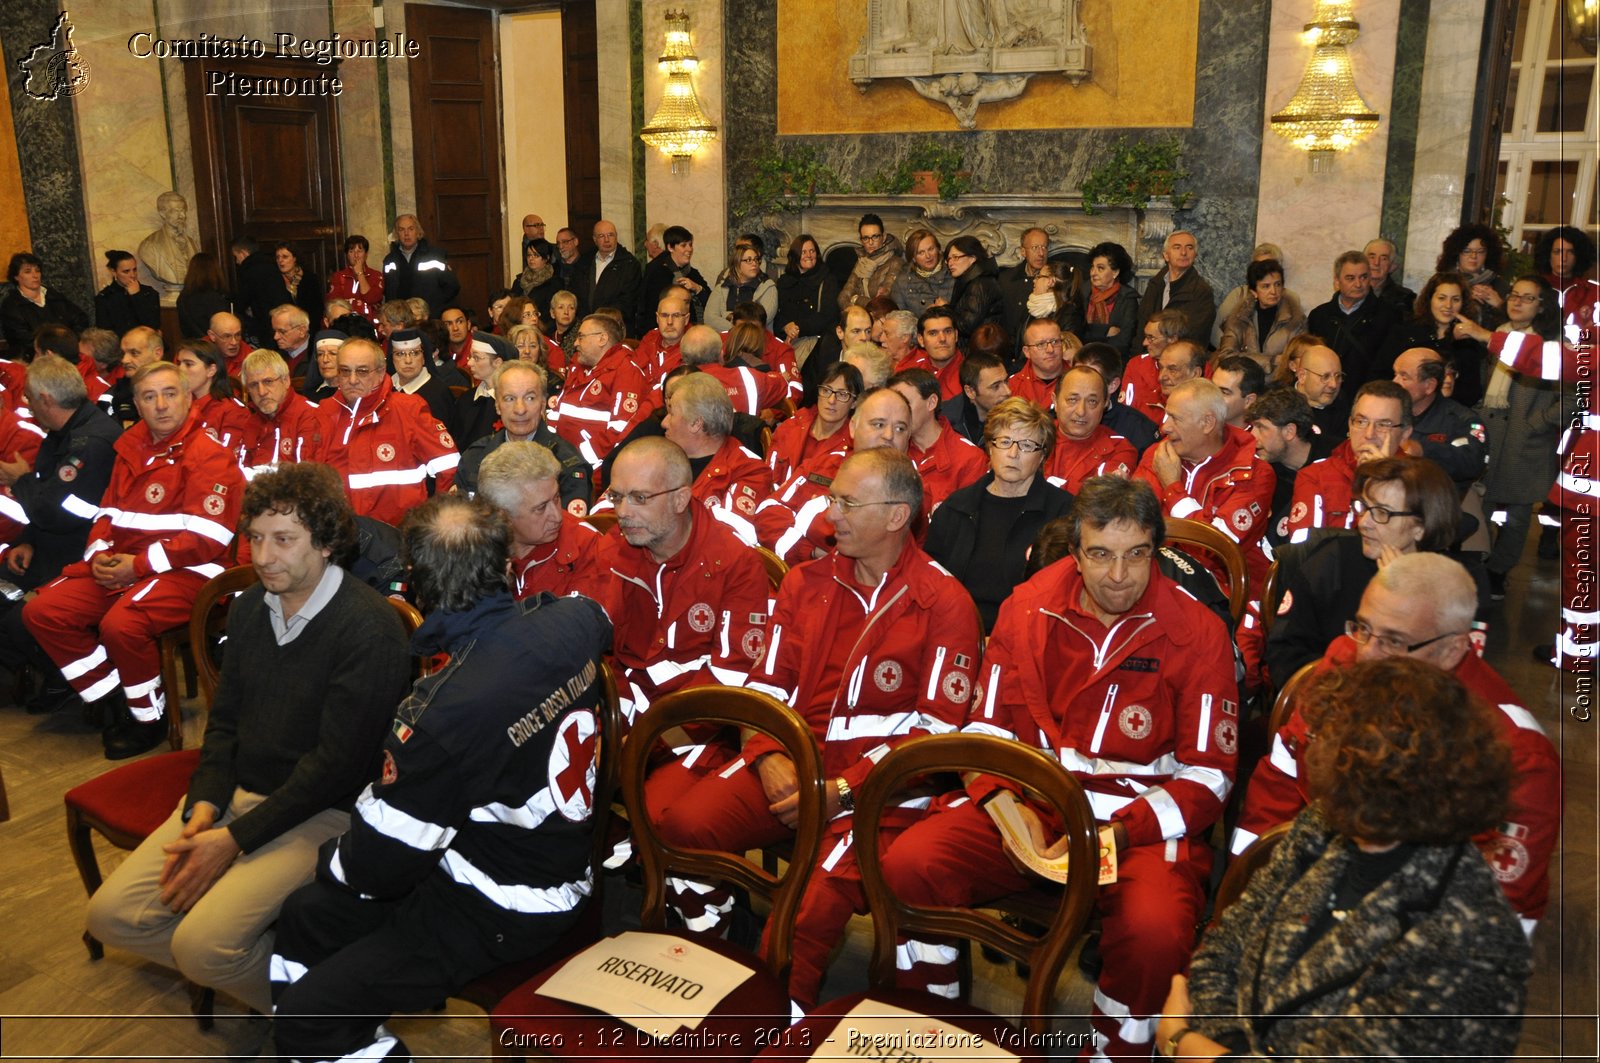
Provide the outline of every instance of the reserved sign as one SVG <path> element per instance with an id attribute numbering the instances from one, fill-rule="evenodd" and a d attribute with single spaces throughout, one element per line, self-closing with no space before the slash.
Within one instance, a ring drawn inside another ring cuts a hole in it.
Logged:
<path id="1" fill-rule="evenodd" d="M 665 1038 L 682 1029 L 695 1029 L 718 1004 L 753 974 L 751 969 L 692 941 L 672 935 L 633 931 L 605 939 L 571 958 L 540 990 L 541 994 L 601 1011 L 655 1037 Z"/>

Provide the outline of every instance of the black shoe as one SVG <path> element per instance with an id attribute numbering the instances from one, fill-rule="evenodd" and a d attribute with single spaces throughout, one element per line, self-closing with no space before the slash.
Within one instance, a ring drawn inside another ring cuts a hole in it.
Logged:
<path id="1" fill-rule="evenodd" d="M 136 721 L 108 732 L 105 741 L 105 757 L 110 760 L 120 760 L 140 755 L 153 749 L 166 739 L 168 727 L 164 717 L 147 723 Z"/>
<path id="2" fill-rule="evenodd" d="M 82 700 L 74 689 L 67 685 L 57 686 L 46 684 L 34 696 L 28 699 L 25 705 L 26 713 L 32 715 L 43 715 L 53 713 L 59 710 L 83 705 Z"/>
<path id="3" fill-rule="evenodd" d="M 1487 574 L 1490 591 L 1490 598 L 1497 601 L 1505 599 L 1506 595 L 1507 573 L 1499 573 L 1490 570 Z"/>
<path id="4" fill-rule="evenodd" d="M 1537 548 L 1537 557 L 1544 560 L 1553 560 L 1559 557 L 1559 528 L 1543 524 Z"/>

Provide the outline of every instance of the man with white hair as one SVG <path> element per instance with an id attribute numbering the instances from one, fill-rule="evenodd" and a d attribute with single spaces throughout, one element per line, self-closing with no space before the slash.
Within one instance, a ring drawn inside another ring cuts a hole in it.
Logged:
<path id="1" fill-rule="evenodd" d="M 758 456 L 743 447 L 731 433 L 735 410 L 724 386 L 704 372 L 685 374 L 670 383 L 662 427 L 666 438 L 679 445 L 688 457 L 694 476 L 690 494 L 751 546 L 758 545 L 753 520 L 757 509 L 772 493 L 771 472 Z"/>
<path id="2" fill-rule="evenodd" d="M 290 387 L 289 370 L 281 355 L 271 349 L 253 351 L 244 359 L 241 375 L 249 413 L 240 431 L 239 461 L 247 480 L 280 464 L 309 460 L 321 444 L 321 423 L 317 405 Z"/>
<path id="3" fill-rule="evenodd" d="M 414 297 L 426 299 L 431 317 L 437 317 L 460 293 L 460 281 L 449 267 L 446 252 L 427 241 L 420 223 L 414 214 L 402 214 L 395 219 L 394 229 L 395 239 L 383 261 L 384 289 L 387 298 L 403 300 Z"/>
<path id="4" fill-rule="evenodd" d="M 1141 328 L 1156 313 L 1165 309 L 1181 310 L 1185 317 L 1184 337 L 1196 343 L 1203 349 L 1209 343 L 1216 315 L 1216 300 L 1212 287 L 1195 267 L 1198 254 L 1197 239 L 1191 231 L 1175 230 L 1166 239 L 1162 255 L 1167 267 L 1151 280 L 1141 300 L 1140 315 Z"/>
<path id="5" fill-rule="evenodd" d="M 1382 303 L 1388 305 L 1399 318 L 1411 317 L 1417 294 L 1404 286 L 1399 274 L 1401 263 L 1397 261 L 1397 249 L 1392 241 L 1380 237 L 1367 242 L 1363 251 L 1369 263 L 1369 281 L 1373 295 Z"/>
<path id="6" fill-rule="evenodd" d="M 1438 552 L 1421 551 L 1403 555 L 1382 567 L 1367 585 L 1354 620 L 1346 623 L 1346 634 L 1333 641 L 1317 667 L 1319 671 L 1397 655 L 1425 661 L 1453 674 L 1477 697 L 1494 708 L 1501 738 L 1513 755 L 1514 779 L 1504 823 L 1474 838 L 1529 934 L 1547 907 L 1548 865 L 1560 828 L 1562 801 L 1560 757 L 1517 693 L 1474 651 L 1470 636 L 1479 601 L 1476 583 L 1461 564 Z M 1311 736 L 1297 704 L 1288 722 L 1273 736 L 1271 753 L 1254 770 L 1231 846 L 1237 854 L 1272 826 L 1293 819 L 1307 802 L 1303 756 Z"/>
<path id="7" fill-rule="evenodd" d="M 1160 443 L 1146 451 L 1134 475 L 1154 487 L 1168 517 L 1192 519 L 1213 524 L 1242 548 L 1248 566 L 1253 597 L 1258 597 L 1270 563 L 1260 544 L 1269 522 L 1276 479 L 1270 465 L 1255 456 L 1255 439 L 1249 431 L 1226 424 L 1226 401 L 1217 387 L 1208 380 L 1194 379 L 1175 385 L 1168 398 Z"/>
<path id="8" fill-rule="evenodd" d="M 554 432 L 544 421 L 549 383 L 549 373 L 539 364 L 512 359 L 504 362 L 492 377 L 492 387 L 501 428 L 471 444 L 463 453 L 455 478 L 456 490 L 470 494 L 479 490 L 479 471 L 482 464 L 494 451 L 507 442 L 526 441 L 536 443 L 552 452 L 561 469 L 559 492 L 562 507 L 581 519 L 588 511 L 592 501 L 592 470 L 577 449 Z"/>
<path id="9" fill-rule="evenodd" d="M 310 347 L 310 319 L 304 310 L 292 304 L 282 304 L 271 311 L 271 324 L 274 348 L 281 353 L 293 372 L 306 367 L 303 361 Z"/>
<path id="10" fill-rule="evenodd" d="M 916 315 L 907 310 L 895 310 L 879 318 L 872 326 L 872 338 L 891 358 L 895 371 L 909 367 L 909 360 L 915 357 L 918 328 Z"/>
<path id="11" fill-rule="evenodd" d="M 485 457 L 477 473 L 478 494 L 507 515 L 511 531 L 511 580 L 518 600 L 546 592 L 561 598 L 573 593 L 595 594 L 594 588 L 602 578 L 597 556 L 602 537 L 593 527 L 563 507 L 560 494 L 567 472 L 550 448 L 530 440 L 504 441 Z"/>
<path id="12" fill-rule="evenodd" d="M 608 315 L 592 314 L 578 324 L 576 356 L 570 365 L 558 405 L 547 416 L 553 429 L 576 448 L 592 468 L 598 469 L 611 451 L 648 415 L 650 408 L 645 380 L 622 341 L 622 325 Z"/>

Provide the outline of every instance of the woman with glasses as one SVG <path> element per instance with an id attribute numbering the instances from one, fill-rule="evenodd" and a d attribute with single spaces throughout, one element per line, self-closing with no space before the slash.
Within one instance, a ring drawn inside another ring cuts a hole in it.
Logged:
<path id="1" fill-rule="evenodd" d="M 1489 468 L 1483 479 L 1483 511 L 1489 516 L 1493 546 L 1486 562 L 1492 598 L 1499 599 L 1505 596 L 1507 574 L 1518 564 L 1532 521 L 1532 506 L 1544 500 L 1559 471 L 1558 439 L 1563 428 L 1560 385 L 1514 373 L 1498 360 L 1491 369 L 1484 397 L 1477 410 L 1488 432 L 1490 453 Z M 1510 318 L 1494 331 L 1528 333 L 1545 342 L 1560 338 L 1560 312 L 1555 291 L 1538 274 L 1519 277 L 1512 285 L 1505 305 Z"/>
<path id="2" fill-rule="evenodd" d="M 896 278 L 890 295 L 899 308 L 918 316 L 929 306 L 949 304 L 955 281 L 945 263 L 943 251 L 936 235 L 926 228 L 919 228 L 911 231 L 905 242 L 905 264 Z"/>
<path id="3" fill-rule="evenodd" d="M 1175 976 L 1154 1038 L 1159 1055 L 1192 1060 L 1227 1057 L 1317 1059 L 1426 1057 L 1446 1046 L 1470 1045 L 1473 1058 L 1504 1058 L 1515 1049 L 1531 962 L 1528 940 L 1473 837 L 1506 819 L 1515 771 L 1492 709 L 1472 695 L 1460 680 L 1423 661 L 1383 658 L 1325 672 L 1313 679 L 1303 705 L 1313 737 L 1303 750 L 1310 806 L 1297 817 L 1263 869 L 1255 874 L 1240 900 L 1218 915 L 1192 960 L 1188 976 Z"/>
<path id="4" fill-rule="evenodd" d="M 1055 439 L 1055 427 L 1044 408 L 1015 396 L 995 405 L 985 423 L 984 438 L 991 471 L 975 483 L 953 492 L 935 512 L 929 526 L 925 551 L 954 575 L 968 590 L 978 607 L 986 631 L 992 628 L 1000 607 L 1024 577 L 1029 548 L 1047 522 L 1070 512 L 1073 496 L 1049 483 L 1041 471 Z"/>
<path id="5" fill-rule="evenodd" d="M 735 243 L 726 270 L 719 279 L 705 307 L 704 323 L 722 333 L 731 330 L 733 309 L 742 303 L 757 302 L 764 308 L 769 323 L 776 318 L 778 307 L 777 286 L 761 271 L 762 253 L 754 244 L 742 239 Z"/>
<path id="6" fill-rule="evenodd" d="M 1447 473 L 1435 463 L 1424 458 L 1393 457 L 1358 465 L 1352 487 L 1355 531 L 1331 531 L 1310 540 L 1303 552 L 1287 549 L 1279 555 L 1279 564 L 1292 566 L 1284 583 L 1286 588 L 1264 650 L 1264 660 L 1272 681 L 1281 686 L 1301 665 L 1318 659 L 1355 615 L 1363 592 L 1373 575 L 1397 557 L 1416 552 L 1438 552 L 1462 563 L 1479 587 L 1479 620 L 1483 620 L 1489 604 L 1487 578 L 1479 552 L 1456 552 L 1461 514 L 1459 496 Z"/>
<path id="7" fill-rule="evenodd" d="M 974 236 L 964 235 L 953 238 L 947 246 L 945 256 L 947 266 L 954 280 L 950 304 L 958 331 L 963 341 L 967 341 L 980 325 L 990 322 L 1003 324 L 1005 315 L 1004 296 L 998 280 L 998 267 L 982 243 Z"/>
<path id="8" fill-rule="evenodd" d="M 1470 304 L 1472 318 L 1485 328 L 1493 328 L 1506 317 L 1505 296 L 1509 288 L 1499 274 L 1502 267 L 1502 247 L 1499 236 L 1490 225 L 1480 223 L 1470 223 L 1457 228 L 1446 237 L 1435 267 L 1437 273 L 1460 273 L 1465 280 L 1464 297 Z"/>
<path id="9" fill-rule="evenodd" d="M 854 365 L 838 361 L 832 365 L 818 388 L 816 405 L 802 408 L 778 425 L 774 431 L 767 458 L 776 483 L 785 483 L 805 464 L 815 458 L 846 446 L 850 441 L 848 426 L 857 399 L 863 390 L 863 381 L 860 372 Z"/>
<path id="10" fill-rule="evenodd" d="M 549 367 L 563 371 L 575 357 L 577 345 L 577 335 L 579 328 L 578 303 L 576 294 L 562 289 L 551 298 L 551 311 L 547 321 L 548 335 L 554 347 L 560 350 L 558 357 L 553 349 Z"/>
<path id="11" fill-rule="evenodd" d="M 1463 405 L 1471 407 L 1481 401 L 1487 349 L 1456 326 L 1459 319 L 1476 320 L 1475 305 L 1469 280 L 1459 273 L 1441 272 L 1431 277 L 1419 294 L 1412 320 L 1392 330 L 1381 365 L 1387 367 L 1407 349 L 1422 348 L 1433 349 L 1456 374 L 1453 392 L 1440 391 Z"/>

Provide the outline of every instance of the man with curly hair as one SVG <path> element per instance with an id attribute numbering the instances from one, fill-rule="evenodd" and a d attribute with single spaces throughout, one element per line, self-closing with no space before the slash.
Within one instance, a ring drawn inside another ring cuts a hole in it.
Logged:
<path id="1" fill-rule="evenodd" d="M 338 475 L 325 465 L 302 463 L 259 474 L 245 491 L 240 520 L 260 584 L 242 593 L 231 607 L 224 665 L 199 760 L 183 802 L 117 869 L 89 901 L 88 930 L 96 939 L 180 971 L 194 983 L 227 991 L 262 1013 L 271 1009 L 267 969 L 275 941 L 272 928 L 285 897 L 313 877 L 319 845 L 347 829 L 355 795 L 378 768 L 382 739 L 406 683 L 408 649 L 399 616 L 379 595 L 340 566 L 355 551 L 355 520 Z"/>

